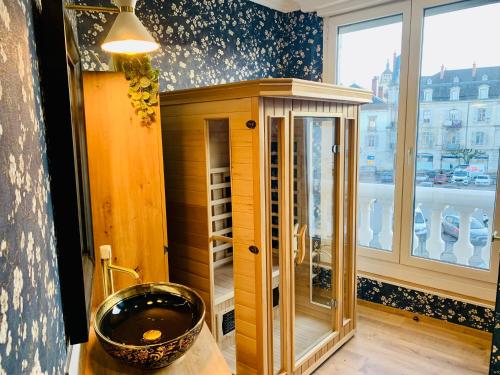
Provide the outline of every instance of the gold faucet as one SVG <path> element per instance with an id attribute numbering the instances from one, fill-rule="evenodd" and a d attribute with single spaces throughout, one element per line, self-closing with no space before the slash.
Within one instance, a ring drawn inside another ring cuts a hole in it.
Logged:
<path id="1" fill-rule="evenodd" d="M 122 272 L 127 274 L 131 276 L 135 279 L 139 279 L 140 277 L 138 273 L 135 270 L 115 265 L 111 263 L 111 245 L 101 245 L 100 248 L 101 262 L 101 266 L 103 277 L 103 289 L 105 298 L 114 293 L 113 271 Z"/>

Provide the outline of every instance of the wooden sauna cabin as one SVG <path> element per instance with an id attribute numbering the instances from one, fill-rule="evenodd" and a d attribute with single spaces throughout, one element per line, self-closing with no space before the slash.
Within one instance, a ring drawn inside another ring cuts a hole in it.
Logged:
<path id="1" fill-rule="evenodd" d="M 207 305 L 207 322 L 232 370 L 238 374 L 309 374 L 353 335 L 355 328 L 355 242 L 357 128 L 360 104 L 371 102 L 371 93 L 362 90 L 294 79 L 265 79 L 164 93 L 161 97 L 162 133 L 163 138 L 168 226 L 170 280 L 191 286 L 200 293 Z"/>

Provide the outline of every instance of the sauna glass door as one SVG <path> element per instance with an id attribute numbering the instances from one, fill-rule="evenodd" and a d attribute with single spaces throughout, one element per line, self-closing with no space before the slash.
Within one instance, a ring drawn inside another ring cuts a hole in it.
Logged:
<path id="1" fill-rule="evenodd" d="M 331 334 L 335 330 L 336 296 L 335 274 L 337 225 L 335 212 L 336 192 L 337 188 L 335 160 L 337 129 L 337 117 L 301 116 L 294 115 L 292 119 L 291 127 L 292 151 L 290 157 L 292 172 L 291 193 L 292 208 L 291 212 L 292 250 L 292 276 L 294 321 L 293 326 L 293 353 L 296 366 L 307 359 L 307 355 Z"/>

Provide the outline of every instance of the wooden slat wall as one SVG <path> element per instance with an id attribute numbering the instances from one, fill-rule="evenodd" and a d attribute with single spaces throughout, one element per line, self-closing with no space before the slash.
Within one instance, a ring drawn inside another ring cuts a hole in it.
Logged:
<path id="1" fill-rule="evenodd" d="M 262 287 L 263 273 L 262 254 L 264 250 L 261 238 L 261 180 L 260 175 L 262 171 L 260 161 L 261 155 L 260 148 L 262 125 L 259 114 L 259 104 L 253 101 L 250 106 L 251 111 L 232 114 L 230 121 L 232 191 L 234 252 L 233 258 L 234 274 L 237 356 L 237 365 L 236 369 L 238 374 L 262 374 L 263 308 L 263 292 Z M 257 122 L 257 129 L 247 129 L 246 122 L 252 119 Z M 257 254 L 250 253 L 249 247 L 253 245 L 257 246 L 261 251 Z"/>
<path id="2" fill-rule="evenodd" d="M 96 270 L 93 291 L 93 306 L 97 305 L 103 300 L 102 277 L 99 265 L 99 246 L 109 243 L 112 247 L 114 264 L 136 269 L 144 282 L 168 280 L 168 268 L 163 248 L 167 244 L 161 130 L 159 118 L 148 127 L 141 124 L 131 105 L 127 94 L 129 85 L 122 73 L 84 72 L 84 91 L 92 212 L 94 239 L 96 254 Z M 138 280 L 132 280 L 130 276 L 114 273 L 116 290 L 136 284 Z M 158 114 L 160 107 L 155 107 Z"/>
<path id="3" fill-rule="evenodd" d="M 162 108 L 162 119 L 165 175 L 171 183 L 166 185 L 167 214 L 169 218 L 168 230 L 169 238 L 170 281 L 179 283 L 192 287 L 202 296 L 206 305 L 206 321 L 210 328 L 212 324 L 212 300 L 213 286 L 211 280 L 211 265 L 208 244 L 209 229 L 208 218 L 208 190 L 206 150 L 206 131 L 205 118 L 199 115 L 171 116 L 168 109 Z"/>

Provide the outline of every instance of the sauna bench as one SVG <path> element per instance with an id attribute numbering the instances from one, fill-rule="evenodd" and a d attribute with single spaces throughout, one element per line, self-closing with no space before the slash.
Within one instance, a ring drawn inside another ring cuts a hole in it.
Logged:
<path id="1" fill-rule="evenodd" d="M 161 375 L 190 375 L 194 374 L 205 375 L 231 375 L 231 372 L 206 324 L 205 324 L 202 329 L 198 338 L 189 351 L 182 357 L 166 368 L 155 370 L 141 370 L 122 364 L 110 356 L 103 350 L 96 337 L 93 329 L 91 330 L 89 341 L 85 346 L 87 359 L 85 364 L 84 375 L 110 375 L 127 374 L 136 375 L 140 374 Z"/>
<path id="2" fill-rule="evenodd" d="M 218 305 L 223 303 L 234 298 L 234 288 L 233 267 L 231 263 L 226 263 L 214 269 L 214 293 L 215 297 L 214 301 L 214 305 Z M 277 283 L 279 275 L 279 265 L 273 261 L 273 271 L 272 275 L 273 279 Z"/>

